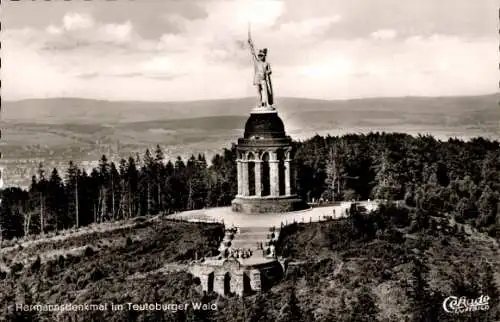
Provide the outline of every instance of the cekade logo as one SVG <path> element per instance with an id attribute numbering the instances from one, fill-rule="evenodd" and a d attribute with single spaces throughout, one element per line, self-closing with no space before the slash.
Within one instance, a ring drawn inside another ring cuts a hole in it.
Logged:
<path id="1" fill-rule="evenodd" d="M 481 295 L 481 296 L 475 299 L 468 299 L 465 297 L 460 297 L 460 298 L 453 296 L 447 297 L 443 302 L 443 309 L 448 313 L 461 314 L 459 313 L 471 312 L 480 310 L 485 311 L 489 309 L 489 305 L 488 302 L 490 298 L 486 294 L 486 296 Z"/>

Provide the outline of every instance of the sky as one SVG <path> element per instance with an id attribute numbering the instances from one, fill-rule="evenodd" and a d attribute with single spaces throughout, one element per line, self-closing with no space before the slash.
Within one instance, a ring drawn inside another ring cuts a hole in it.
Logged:
<path id="1" fill-rule="evenodd" d="M 1 60 L 2 98 L 6 100 L 55 97 L 75 97 L 114 100 L 175 101 L 245 97 L 257 95 L 252 83 L 253 71 L 251 57 L 246 42 L 249 21 L 256 48 L 268 48 L 268 58 L 273 70 L 272 80 L 276 97 L 301 97 L 323 99 L 344 99 L 368 97 L 476 95 L 497 92 L 499 80 L 498 67 L 498 12 L 496 0 L 348 0 L 161 0 L 71 1 L 54 0 L 50 1 L 7 1 L 2 4 Z"/>

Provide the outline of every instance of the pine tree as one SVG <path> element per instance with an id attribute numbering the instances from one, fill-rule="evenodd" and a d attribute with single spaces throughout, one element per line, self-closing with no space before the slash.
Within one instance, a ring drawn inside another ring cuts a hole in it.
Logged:
<path id="1" fill-rule="evenodd" d="M 128 195 L 127 200 L 129 204 L 127 207 L 128 211 L 128 218 L 130 218 L 137 215 L 138 205 L 140 200 L 139 197 L 139 172 L 136 165 L 134 158 L 130 157 L 128 161 L 128 166 L 126 174 L 126 177 L 128 181 Z"/>
<path id="2" fill-rule="evenodd" d="M 30 235 L 31 231 L 31 225 L 32 219 L 38 212 L 40 201 L 39 189 L 37 180 L 36 176 L 32 176 L 31 184 L 28 192 L 29 194 L 28 208 L 29 210 L 25 212 L 24 229 L 24 235 L 26 236 Z"/>
<path id="3" fill-rule="evenodd" d="M 480 197 L 478 201 L 479 219 L 478 217 L 476 226 L 481 227 L 489 227 L 495 223 L 498 204 L 500 200 L 499 199 L 499 195 L 493 191 L 489 185 L 486 185 L 483 189 Z"/>
<path id="4" fill-rule="evenodd" d="M 194 310 L 194 317 L 193 321 L 200 322 L 207 322 L 214 321 L 214 314 L 213 310 L 209 309 L 205 310 L 201 309 L 199 310 Z M 211 302 L 209 297 L 205 292 L 201 299 L 201 303 L 209 306 Z"/>
<path id="5" fill-rule="evenodd" d="M 23 224 L 25 217 L 23 214 L 25 206 L 23 206 L 23 199 L 29 199 L 29 194 L 18 188 L 10 187 L 2 190 L 2 205 L 0 208 L 0 225 L 2 229 L 2 238 L 10 239 L 16 237 L 21 237 L 23 234 Z"/>
<path id="6" fill-rule="evenodd" d="M 66 194 L 68 197 L 67 204 L 68 202 L 68 217 L 74 219 L 74 223 L 77 228 L 80 226 L 79 219 L 79 189 L 78 184 L 80 175 L 80 171 L 73 161 L 69 161 L 69 165 L 67 171 L 65 180 L 66 182 L 65 186 L 66 190 Z"/>
<path id="7" fill-rule="evenodd" d="M 47 224 L 49 224 L 52 229 L 58 230 L 65 227 L 69 226 L 67 216 L 67 208 L 66 197 L 63 183 L 61 178 L 56 168 L 54 168 L 52 172 L 48 183 L 47 204 L 47 209 L 50 213 L 50 217 L 47 218 Z"/>
<path id="8" fill-rule="evenodd" d="M 484 268 L 484 272 L 481 279 L 481 295 L 489 297 L 489 310 L 486 311 L 483 318 L 483 321 L 500 321 L 500 294 L 498 286 L 495 280 L 495 272 L 491 264 L 487 263 Z"/>
<path id="9" fill-rule="evenodd" d="M 129 209 L 130 205 L 129 201 L 130 195 L 130 188 L 127 171 L 128 167 L 127 161 L 125 159 L 121 159 L 119 165 L 120 187 L 120 193 L 121 191 L 118 209 L 118 214 L 120 214 L 120 219 L 128 218 L 129 214 Z"/>
<path id="10" fill-rule="evenodd" d="M 400 195 L 402 191 L 402 187 L 398 180 L 398 175 L 397 170 L 394 170 L 397 166 L 394 161 L 391 154 L 390 150 L 386 148 L 382 153 L 376 163 L 374 167 L 374 171 L 376 174 L 375 179 L 376 185 L 373 190 L 373 197 L 376 199 L 391 200 L 395 200 L 400 199 Z"/>
<path id="11" fill-rule="evenodd" d="M 91 179 L 87 172 L 83 169 L 79 177 L 78 182 L 79 191 L 82 191 L 79 194 L 79 209 L 80 207 L 79 216 L 79 226 L 85 226 L 93 222 L 93 210 L 95 190 L 93 190 Z"/>
<path id="12" fill-rule="evenodd" d="M 171 195 L 171 199 L 173 203 L 173 208 L 177 211 L 183 210 L 187 208 L 190 190 L 189 189 L 188 170 L 183 160 L 178 156 L 175 163 L 174 171 L 173 175 L 169 177 L 168 184 L 170 189 Z"/>
<path id="13" fill-rule="evenodd" d="M 9 321 L 22 322 L 35 322 L 40 320 L 39 312 L 33 311 L 27 311 L 14 309 L 11 313 L 9 317 Z M 25 305 L 33 305 L 34 303 L 33 295 L 27 284 L 23 282 L 19 287 L 16 301 L 16 305 L 18 303 Z"/>
<path id="14" fill-rule="evenodd" d="M 109 180 L 110 184 L 111 206 L 111 219 L 114 220 L 117 215 L 119 211 L 118 206 L 119 208 L 119 201 L 120 196 L 122 193 L 120 187 L 120 175 L 113 161 L 112 163 L 111 161 L 109 173 L 110 176 Z"/>
<path id="15" fill-rule="evenodd" d="M 347 305 L 346 300 L 346 292 L 345 290 L 341 293 L 339 307 L 339 311 L 337 312 L 332 312 L 331 311 L 330 316 L 332 319 L 327 319 L 330 321 L 337 321 L 335 320 L 341 321 L 348 320 L 351 315 L 352 314 Z M 335 315 L 333 316 L 332 317 L 332 313 Z"/>
<path id="16" fill-rule="evenodd" d="M 163 151 L 158 144 L 155 151 L 155 172 L 156 174 L 154 182 L 156 186 L 156 196 L 155 200 L 156 206 L 156 212 L 160 211 L 164 211 L 163 199 L 163 195 L 164 185 L 166 181 L 167 176 L 165 167 L 164 162 L 165 157 Z"/>
<path id="17" fill-rule="evenodd" d="M 439 302 L 437 294 L 431 290 L 426 278 L 427 274 L 429 273 L 429 269 L 425 263 L 418 258 L 422 254 L 418 254 L 412 258 L 411 283 L 407 293 L 409 301 L 409 311 L 410 321 L 415 322 L 428 322 L 437 321 L 440 303 Z M 425 246 L 423 246 L 419 253 L 423 253 Z"/>
<path id="18" fill-rule="evenodd" d="M 37 190 L 39 197 L 38 196 L 39 203 L 40 231 L 41 235 L 44 235 L 45 231 L 45 201 L 47 193 L 47 188 L 48 182 L 45 176 L 45 171 L 42 163 L 40 163 L 38 169 L 38 177 Z"/>
<path id="19" fill-rule="evenodd" d="M 145 320 L 147 321 L 162 322 L 167 321 L 165 318 L 164 311 L 160 310 L 155 310 L 153 311 L 145 312 Z M 150 288 L 152 288 L 152 292 L 149 292 L 147 296 L 146 297 L 146 303 L 162 303 L 163 301 L 159 294 L 158 289 L 155 285 L 150 285 Z"/>
<path id="20" fill-rule="evenodd" d="M 174 164 L 169 160 L 166 165 L 165 168 L 165 178 L 162 183 L 164 192 L 163 199 L 164 208 L 168 214 L 172 212 L 174 208 L 173 209 L 174 206 L 172 188 L 170 185 L 171 180 L 174 175 Z"/>
<path id="21" fill-rule="evenodd" d="M 354 301 L 350 321 L 355 322 L 376 321 L 379 310 L 376 304 L 376 301 L 373 292 L 367 286 L 363 286 L 359 291 L 358 289 L 356 296 L 356 300 Z"/>
<path id="22" fill-rule="evenodd" d="M 255 300 L 255 301 L 252 306 L 251 309 L 247 322 L 260 322 L 269 321 L 269 317 L 270 313 L 268 308 L 267 305 L 267 300 L 264 293 L 259 293 Z"/>
<path id="23" fill-rule="evenodd" d="M 303 314 L 299 306 L 298 300 L 296 296 L 295 286 L 291 287 L 287 303 L 283 307 L 280 312 L 279 321 L 288 322 L 298 321 L 303 322 Z"/>
<path id="24" fill-rule="evenodd" d="M 325 180 L 326 188 L 325 192 L 328 198 L 329 198 L 334 202 L 338 197 L 340 193 L 340 182 L 338 166 L 337 157 L 336 147 L 332 147 L 329 152 L 327 161 L 326 162 L 326 178 Z"/>
<path id="25" fill-rule="evenodd" d="M 98 206 L 99 222 L 103 222 L 109 212 L 108 207 L 108 201 L 109 195 L 108 195 L 110 183 L 110 166 L 107 158 L 104 154 L 99 161 L 99 195 Z"/>
<path id="26" fill-rule="evenodd" d="M 101 184 L 101 177 L 99 171 L 95 168 L 93 168 L 89 178 L 86 192 L 91 196 L 90 200 L 92 201 L 92 206 L 91 211 L 93 215 L 92 218 L 93 218 L 91 222 L 98 223 L 100 205 L 102 196 Z"/>
<path id="27" fill-rule="evenodd" d="M 147 149 L 144 156 L 144 165 L 142 169 L 143 175 L 142 177 L 143 179 L 142 183 L 144 186 L 146 194 L 146 206 L 145 213 L 150 215 L 153 208 L 153 200 L 152 195 L 153 189 L 152 185 L 156 180 L 156 163 L 149 149 Z"/>

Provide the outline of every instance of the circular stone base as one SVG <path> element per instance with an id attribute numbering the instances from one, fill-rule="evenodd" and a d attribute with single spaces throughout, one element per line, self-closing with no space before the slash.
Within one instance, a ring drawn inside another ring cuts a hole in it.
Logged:
<path id="1" fill-rule="evenodd" d="M 285 196 L 272 197 L 268 196 L 264 197 L 256 197 L 236 196 L 232 203 L 232 211 L 237 212 L 251 214 L 274 213 L 282 213 L 303 210 L 309 208 L 306 202 L 295 195 Z"/>

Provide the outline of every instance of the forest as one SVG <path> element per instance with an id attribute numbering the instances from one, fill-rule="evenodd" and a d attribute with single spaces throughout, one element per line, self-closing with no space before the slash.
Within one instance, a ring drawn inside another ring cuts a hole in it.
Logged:
<path id="1" fill-rule="evenodd" d="M 42 164 L 29 190 L 9 188 L 2 191 L 1 225 L 3 238 L 15 240 L 27 236 L 56 233 L 61 230 L 126 219 L 139 221 L 133 226 L 114 231 L 69 237 L 66 245 L 87 247 L 81 255 L 61 255 L 52 260 L 39 258 L 24 267 L 9 257 L 17 256 L 15 249 L 4 255 L 2 261 L 11 263 L 9 274 L 0 273 L 0 305 L 13 308 L 14 303 L 50 303 L 63 300 L 75 303 L 174 302 L 195 301 L 216 303 L 219 308 L 216 312 L 102 312 L 68 313 L 60 317 L 61 321 L 85 320 L 136 321 L 395 321 L 494 321 L 500 319 L 497 261 L 500 232 L 500 143 L 483 139 L 439 141 L 430 136 L 413 137 L 405 134 L 370 133 L 330 137 L 316 136 L 308 140 L 295 143 L 298 192 L 305 201 L 322 199 L 326 201 L 381 199 L 381 208 L 371 213 L 354 205 L 348 218 L 311 224 L 293 224 L 283 228 L 276 246 L 278 256 L 291 260 L 283 281 L 266 292 L 244 298 L 198 293 L 199 281 L 184 272 L 158 272 L 164 263 L 194 260 L 196 254 L 214 254 L 223 234 L 221 226 L 145 220 L 155 214 L 168 214 L 183 210 L 229 205 L 236 192 L 235 146 L 225 150 L 208 163 L 203 155 L 165 162 L 161 147 L 113 165 L 103 155 L 99 167 L 86 174 L 72 163 L 62 178 L 56 168 L 47 176 Z M 456 316 L 446 314 L 441 309 L 443 298 L 452 295 L 474 298 L 486 294 L 492 298 L 489 310 Z M 49 320 L 54 316 L 10 310 L 0 317 L 16 320 Z M 58 241 L 48 241 L 20 248 L 33 258 L 39 250 L 54 247 Z"/>
<path id="2" fill-rule="evenodd" d="M 500 178 L 500 142 L 480 138 L 464 141 L 456 139 L 440 141 L 431 136 L 414 136 L 396 133 L 348 134 L 341 137 L 325 137 L 317 136 L 302 142 L 295 142 L 295 166 L 297 170 L 297 192 L 306 201 L 322 199 L 330 201 L 378 199 L 385 200 L 404 200 L 406 204 L 451 217 L 459 223 L 466 223 L 492 236 L 500 236 L 499 224 Z M 33 177 L 28 191 L 10 187 L 1 191 L 0 227 L 2 240 L 42 234 L 90 224 L 161 213 L 166 214 L 187 210 L 230 205 L 237 191 L 236 172 L 236 151 L 234 146 L 213 157 L 209 165 L 204 155 L 192 156 L 187 160 L 178 159 L 165 162 L 162 148 L 158 146 L 152 152 L 148 149 L 144 154 L 120 160 L 119 164 L 111 163 L 103 154 L 98 167 L 87 173 L 70 161 L 67 173 L 60 173 L 58 169 L 46 170 L 41 163 L 37 175 Z"/>

